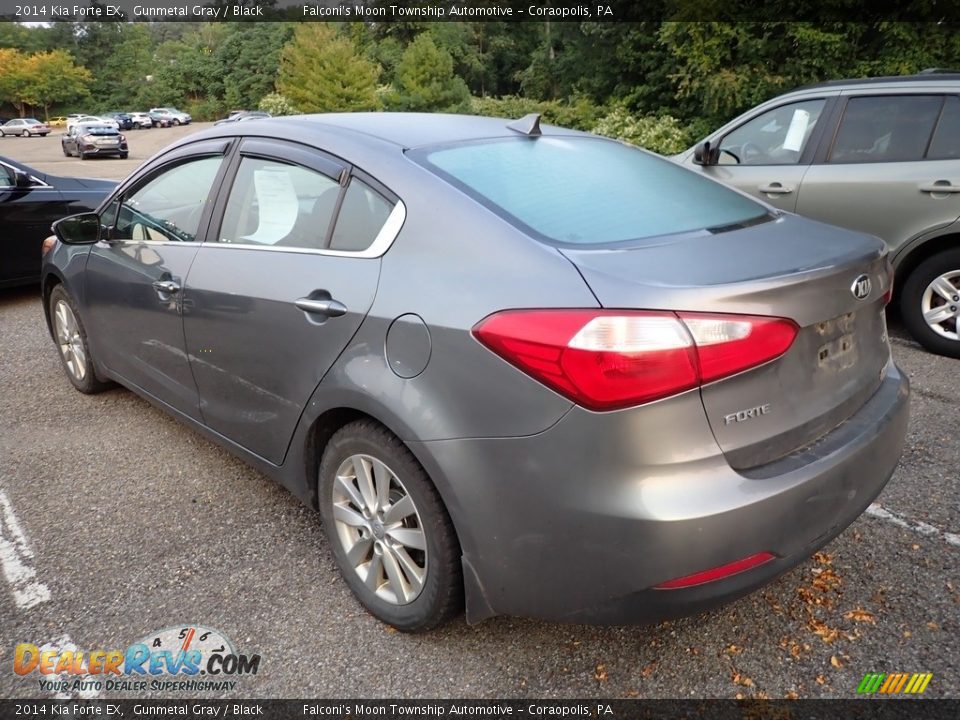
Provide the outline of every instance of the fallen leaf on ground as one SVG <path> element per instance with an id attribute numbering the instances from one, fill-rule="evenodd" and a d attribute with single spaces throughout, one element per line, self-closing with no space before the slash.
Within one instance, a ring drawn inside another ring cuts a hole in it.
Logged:
<path id="1" fill-rule="evenodd" d="M 859 608 L 847 612 L 844 617 L 852 620 L 856 622 L 864 622 L 875 623 L 876 619 L 874 615 L 868 611 Z"/>
<path id="2" fill-rule="evenodd" d="M 608 675 L 604 664 L 597 664 L 594 675 L 596 682 L 604 682 L 608 679 Z"/>
<path id="3" fill-rule="evenodd" d="M 837 656 L 833 655 L 835 656 L 831 656 L 830 662 L 832 666 L 836 668 L 840 668 L 843 667 L 843 663 L 839 660 Z"/>
<path id="4" fill-rule="evenodd" d="M 753 687 L 754 683 L 751 678 L 742 674 L 738 672 L 734 672 L 732 676 L 732 680 L 735 684 L 740 685 L 746 687 Z"/>

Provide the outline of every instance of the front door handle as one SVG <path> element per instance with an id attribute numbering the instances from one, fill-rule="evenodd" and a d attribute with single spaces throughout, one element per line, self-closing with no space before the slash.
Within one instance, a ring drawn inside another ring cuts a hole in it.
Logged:
<path id="1" fill-rule="evenodd" d="M 170 295 L 178 293 L 181 289 L 180 285 L 172 281 L 167 280 L 163 281 L 156 281 L 152 283 L 153 288 L 160 293 Z"/>
<path id="2" fill-rule="evenodd" d="M 296 300 L 294 304 L 300 309 L 307 313 L 324 315 L 328 317 L 339 317 L 345 315 L 347 311 L 346 305 L 334 299 L 322 300 L 314 299 L 307 297 Z"/>
<path id="3" fill-rule="evenodd" d="M 929 185 L 921 185 L 919 188 L 921 192 L 933 194 L 951 194 L 960 193 L 960 186 L 952 184 L 949 180 L 939 180 Z"/>
<path id="4" fill-rule="evenodd" d="M 792 193 L 794 189 L 792 186 L 784 186 L 778 182 L 773 182 L 758 188 L 759 191 L 766 194 L 783 195 Z"/>

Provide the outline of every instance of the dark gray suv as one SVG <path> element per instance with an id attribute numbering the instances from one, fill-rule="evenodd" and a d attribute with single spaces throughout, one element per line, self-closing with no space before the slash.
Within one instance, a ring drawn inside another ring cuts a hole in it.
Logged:
<path id="1" fill-rule="evenodd" d="M 887 245 L 896 273 L 901 317 L 911 333 L 927 350 L 960 358 L 960 99 L 960 71 L 930 70 L 915 75 L 825 82 L 781 95 L 741 115 L 675 159 L 751 194 L 779 208 L 881 237 Z"/>

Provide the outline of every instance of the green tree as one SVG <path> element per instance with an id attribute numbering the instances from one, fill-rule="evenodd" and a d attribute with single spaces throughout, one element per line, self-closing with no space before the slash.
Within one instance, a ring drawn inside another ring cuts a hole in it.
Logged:
<path id="1" fill-rule="evenodd" d="M 219 90 L 226 108 L 252 108 L 257 106 L 261 98 L 273 92 L 277 78 L 281 50 L 292 34 L 293 27 L 290 23 L 227 23 L 231 32 L 213 54 L 212 61 L 221 74 L 222 82 Z"/>
<path id="2" fill-rule="evenodd" d="M 62 50 L 37 53 L 26 60 L 27 71 L 31 81 L 29 95 L 31 104 L 43 106 L 45 119 L 49 117 L 49 107 L 55 103 L 68 102 L 81 99 L 87 96 L 92 77 L 88 69 L 75 64 L 70 54 Z"/>
<path id="3" fill-rule="evenodd" d="M 31 75 L 27 57 L 18 50 L 11 48 L 0 48 L 0 99 L 15 106 L 20 116 L 25 116 L 27 106 L 32 100 L 31 90 L 34 79 Z"/>
<path id="4" fill-rule="evenodd" d="M 375 89 L 381 68 L 359 53 L 348 39 L 338 35 L 335 29 L 324 23 L 302 23 L 297 26 L 292 38 L 281 50 L 277 91 L 286 97 L 302 112 L 319 112 L 373 110 L 379 105 Z"/>
<path id="5" fill-rule="evenodd" d="M 470 92 L 462 78 L 454 74 L 453 61 L 450 53 L 437 47 L 429 33 L 422 33 L 406 49 L 398 66 L 393 90 L 387 95 L 386 102 L 391 109 L 415 111 L 467 112 L 470 106 Z"/>

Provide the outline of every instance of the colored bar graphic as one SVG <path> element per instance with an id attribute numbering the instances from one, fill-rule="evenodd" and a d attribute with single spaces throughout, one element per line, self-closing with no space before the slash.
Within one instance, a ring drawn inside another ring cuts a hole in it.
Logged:
<path id="1" fill-rule="evenodd" d="M 857 694 L 922 694 L 932 678 L 932 673 L 867 673 L 857 688 Z"/>

